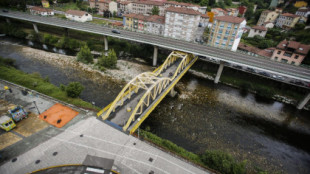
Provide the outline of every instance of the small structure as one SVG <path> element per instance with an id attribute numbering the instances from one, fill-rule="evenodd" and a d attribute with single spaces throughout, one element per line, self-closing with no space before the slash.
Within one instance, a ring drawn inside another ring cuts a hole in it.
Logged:
<path id="1" fill-rule="evenodd" d="M 92 21 L 92 15 L 91 15 L 88 13 L 84 11 L 73 10 L 70 10 L 66 11 L 65 15 L 67 19 L 68 19 L 80 22 Z"/>
<path id="2" fill-rule="evenodd" d="M 2 115 L 0 118 L 0 128 L 6 131 L 9 131 L 15 127 L 16 127 L 16 125 L 12 119 L 12 118 L 6 115 Z"/>
<path id="3" fill-rule="evenodd" d="M 258 56 L 258 54 L 261 50 L 261 49 L 248 45 L 247 45 L 243 43 L 239 43 L 238 48 L 239 51 L 246 53 L 249 55 L 256 56 Z"/>
<path id="4" fill-rule="evenodd" d="M 45 8 L 49 8 L 50 6 L 49 2 L 45 0 L 42 0 L 41 2 L 43 7 Z"/>
<path id="5" fill-rule="evenodd" d="M 14 121 L 18 122 L 25 118 L 27 118 L 28 114 L 23 108 L 22 106 L 13 106 L 12 109 L 8 110 L 9 115 L 10 114 Z"/>
<path id="6" fill-rule="evenodd" d="M 266 37 L 265 36 L 267 32 L 267 28 L 263 26 L 255 26 L 251 28 L 249 33 L 248 37 L 250 37 L 250 38 L 255 36 L 257 35 L 262 37 Z"/>
<path id="7" fill-rule="evenodd" d="M 271 58 L 273 60 L 290 64 L 299 65 L 300 65 L 303 60 L 308 53 L 310 49 L 310 45 L 301 44 L 301 43 L 294 41 L 290 41 L 284 40 L 278 44 Z"/>
<path id="8" fill-rule="evenodd" d="M 53 15 L 54 15 L 54 11 L 50 9 L 43 8 L 41 7 L 34 6 L 30 8 L 30 13 L 34 15 L 48 16 Z"/>

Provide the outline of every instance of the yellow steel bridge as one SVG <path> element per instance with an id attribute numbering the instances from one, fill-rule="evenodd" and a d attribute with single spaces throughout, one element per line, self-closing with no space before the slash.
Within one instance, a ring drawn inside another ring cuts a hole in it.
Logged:
<path id="1" fill-rule="evenodd" d="M 139 75 L 134 78 L 129 82 L 127 84 L 118 95 L 113 102 L 97 113 L 97 116 L 101 118 L 111 125 L 125 132 L 133 133 L 148 116 L 160 102 L 168 93 L 195 62 L 198 59 L 194 55 L 178 51 L 173 51 L 168 57 L 162 65 L 152 72 L 145 72 Z"/>

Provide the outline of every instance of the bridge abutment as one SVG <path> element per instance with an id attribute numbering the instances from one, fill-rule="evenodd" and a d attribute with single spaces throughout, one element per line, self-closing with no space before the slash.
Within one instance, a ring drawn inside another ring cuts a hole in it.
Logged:
<path id="1" fill-rule="evenodd" d="M 221 61 L 218 69 L 217 74 L 215 78 L 214 83 L 217 84 L 218 83 L 224 67 L 224 62 Z"/>
<path id="2" fill-rule="evenodd" d="M 177 93 L 175 90 L 175 87 L 172 87 L 171 91 L 170 89 L 170 95 L 171 97 L 175 97 Z"/>
<path id="3" fill-rule="evenodd" d="M 303 109 L 303 108 L 307 103 L 310 99 L 310 93 L 308 93 L 306 97 L 298 104 L 297 109 L 300 109 L 298 110 L 302 109 Z"/>
<path id="4" fill-rule="evenodd" d="M 154 46 L 154 50 L 153 59 L 153 66 L 156 66 L 157 64 L 158 48 L 157 46 Z"/>
<path id="5" fill-rule="evenodd" d="M 108 54 L 108 43 L 107 36 L 104 36 L 104 44 L 105 50 L 104 48 L 105 53 L 105 56 L 109 55 Z"/>
<path id="6" fill-rule="evenodd" d="M 37 25 L 38 24 L 33 23 L 33 26 L 36 33 L 40 33 L 39 32 Z"/>
<path id="7" fill-rule="evenodd" d="M 6 22 L 9 24 L 11 24 L 11 22 L 9 18 L 6 18 Z"/>

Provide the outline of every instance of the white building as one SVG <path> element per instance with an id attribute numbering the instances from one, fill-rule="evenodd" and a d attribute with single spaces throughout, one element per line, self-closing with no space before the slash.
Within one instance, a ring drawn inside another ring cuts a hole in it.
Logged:
<path id="1" fill-rule="evenodd" d="M 110 0 L 89 0 L 89 4 L 91 8 L 97 8 L 99 13 L 101 14 L 105 11 L 108 11 L 112 13 L 117 12 L 118 10 L 117 6 L 118 6 L 117 2 Z"/>
<path id="2" fill-rule="evenodd" d="M 234 51 L 236 51 L 243 33 L 243 29 L 246 25 L 246 20 L 243 18 L 236 17 L 230 16 L 218 16 L 214 18 L 214 20 L 213 25 L 212 25 L 209 36 L 208 45 L 221 48 L 228 49 Z"/>
<path id="3" fill-rule="evenodd" d="M 227 15 L 227 11 L 223 10 L 225 9 L 219 8 L 212 8 L 211 11 L 212 12 L 214 13 L 214 17 L 219 16 L 226 16 Z"/>
<path id="4" fill-rule="evenodd" d="M 118 13 L 119 15 L 126 14 L 132 13 L 131 12 L 132 8 L 132 4 L 131 1 L 119 1 L 118 3 L 117 1 L 117 5 Z"/>
<path id="5" fill-rule="evenodd" d="M 83 11 L 73 10 L 70 10 L 66 11 L 65 15 L 67 19 L 68 19 L 80 22 L 92 21 L 92 15 L 91 15 L 88 13 Z"/>
<path id="6" fill-rule="evenodd" d="M 165 17 L 156 15 L 151 15 L 153 16 L 149 16 L 146 20 L 146 26 L 145 31 L 146 31 L 153 34 L 160 35 L 164 35 L 165 19 Z"/>
<path id="7" fill-rule="evenodd" d="M 173 1 L 166 1 L 164 5 L 165 9 L 169 7 L 183 7 L 192 9 L 201 12 L 199 13 L 205 14 L 207 9 L 207 7 L 206 6 L 202 7 L 198 5 L 194 4 L 181 2 Z"/>
<path id="8" fill-rule="evenodd" d="M 310 13 L 310 9 L 306 7 L 302 7 L 298 9 L 295 14 L 299 16 L 308 17 L 308 16 Z"/>
<path id="9" fill-rule="evenodd" d="M 250 36 L 250 38 L 255 36 L 257 35 L 262 37 L 266 37 L 265 36 L 267 32 L 267 28 L 263 26 L 255 26 L 251 28 L 249 33 L 248 36 L 249 38 Z"/>
<path id="10" fill-rule="evenodd" d="M 188 41 L 193 41 L 195 38 L 195 34 L 198 28 L 199 23 L 200 19 L 201 13 L 195 10 L 189 8 L 181 7 L 169 7 L 166 9 L 165 22 L 165 28 L 164 35 L 165 37 L 169 37 L 177 39 L 180 39 Z"/>
<path id="11" fill-rule="evenodd" d="M 30 13 L 34 15 L 40 15 L 45 16 L 54 15 L 54 11 L 50 9 L 43 8 L 41 7 L 34 6 L 30 8 Z"/>

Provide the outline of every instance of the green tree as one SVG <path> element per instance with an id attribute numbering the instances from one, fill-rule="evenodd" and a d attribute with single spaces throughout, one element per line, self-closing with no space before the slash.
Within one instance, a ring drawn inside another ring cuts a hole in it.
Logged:
<path id="1" fill-rule="evenodd" d="M 224 1 L 227 6 L 231 6 L 232 4 L 232 0 L 224 0 Z"/>
<path id="2" fill-rule="evenodd" d="M 155 5 L 152 9 L 152 15 L 159 15 L 159 8 L 156 6 Z"/>
<path id="3" fill-rule="evenodd" d="M 252 18 L 253 16 L 253 7 L 252 6 L 248 7 L 248 8 L 245 14 L 245 18 L 248 20 Z"/>
<path id="4" fill-rule="evenodd" d="M 68 97 L 70 97 L 74 98 L 79 97 L 79 96 L 84 89 L 84 86 L 82 85 L 78 82 L 73 82 L 69 83 L 65 88 L 65 92 L 66 91 Z"/>
<path id="5" fill-rule="evenodd" d="M 218 5 L 220 8 L 225 9 L 225 2 L 224 4 L 223 0 L 220 0 L 218 3 Z"/>
<path id="6" fill-rule="evenodd" d="M 114 68 L 116 68 L 117 61 L 117 57 L 115 52 L 114 49 L 110 49 L 112 50 L 109 50 L 108 54 L 106 57 L 104 53 L 102 55 L 99 59 L 97 65 L 98 63 L 99 67 Z"/>
<path id="7" fill-rule="evenodd" d="M 199 6 L 208 6 L 209 2 L 209 0 L 201 0 L 199 4 L 201 5 Z"/>
<path id="8" fill-rule="evenodd" d="M 84 63 L 88 64 L 89 63 L 93 63 L 93 55 L 92 55 L 90 50 L 87 46 L 86 44 L 83 46 L 82 46 L 78 54 L 77 55 L 77 60 Z"/>

